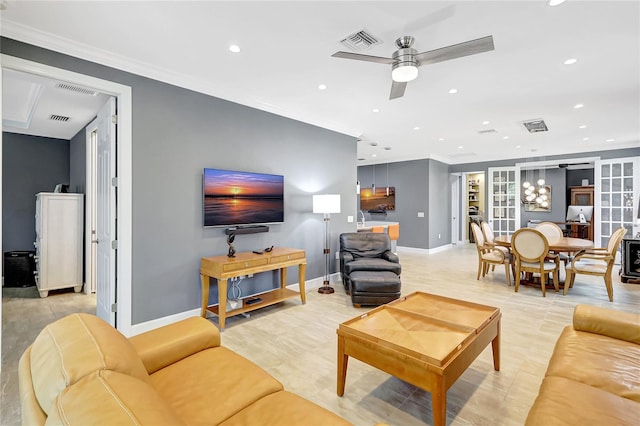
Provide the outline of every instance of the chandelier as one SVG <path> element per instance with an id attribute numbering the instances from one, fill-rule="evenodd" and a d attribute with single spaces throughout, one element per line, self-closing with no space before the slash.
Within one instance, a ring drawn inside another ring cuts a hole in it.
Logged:
<path id="1" fill-rule="evenodd" d="M 528 179 L 523 183 L 524 193 L 523 203 L 534 204 L 540 207 L 545 208 L 549 207 L 549 202 L 547 190 L 545 186 L 545 179 L 542 177 L 540 177 L 537 182 L 537 188 L 534 184 L 530 183 Z"/>

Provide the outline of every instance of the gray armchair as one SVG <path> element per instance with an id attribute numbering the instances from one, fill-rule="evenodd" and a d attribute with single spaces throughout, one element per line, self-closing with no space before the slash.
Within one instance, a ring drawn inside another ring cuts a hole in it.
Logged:
<path id="1" fill-rule="evenodd" d="M 401 267 L 398 256 L 391 251 L 391 243 L 388 235 L 383 233 L 357 232 L 355 233 L 344 233 L 340 235 L 340 250 L 339 255 L 341 276 L 346 292 L 351 295 L 353 305 L 378 305 L 396 299 L 400 296 L 400 281 Z"/>

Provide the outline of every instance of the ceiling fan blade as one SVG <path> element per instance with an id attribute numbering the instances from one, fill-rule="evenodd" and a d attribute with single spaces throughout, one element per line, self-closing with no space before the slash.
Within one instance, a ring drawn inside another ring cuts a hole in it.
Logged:
<path id="1" fill-rule="evenodd" d="M 482 38 L 477 39 L 429 51 L 417 54 L 415 58 L 419 61 L 420 65 L 424 65 L 431 64 L 467 56 L 484 52 L 494 50 L 493 36 L 487 36 Z"/>
<path id="2" fill-rule="evenodd" d="M 334 57 L 358 60 L 370 62 L 373 62 L 385 64 L 392 64 L 397 61 L 393 60 L 395 59 L 382 57 L 353 53 L 349 52 L 339 51 L 330 56 Z"/>
<path id="3" fill-rule="evenodd" d="M 398 98 L 403 96 L 407 85 L 407 82 L 400 82 L 392 81 L 390 96 L 389 98 L 390 100 Z"/>

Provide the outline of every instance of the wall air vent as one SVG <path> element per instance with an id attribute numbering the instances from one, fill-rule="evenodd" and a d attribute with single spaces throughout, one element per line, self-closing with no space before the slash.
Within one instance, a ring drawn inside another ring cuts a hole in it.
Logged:
<path id="1" fill-rule="evenodd" d="M 99 92 L 86 88 L 78 86 L 65 83 L 56 83 L 55 87 L 63 90 L 70 91 L 75 93 L 88 95 L 91 96 L 96 96 L 100 93 Z"/>
<path id="2" fill-rule="evenodd" d="M 548 129 L 545 123 L 542 119 L 534 119 L 536 120 L 532 120 L 524 121 L 523 124 L 527 130 L 531 133 L 543 132 L 548 131 Z"/>
<path id="3" fill-rule="evenodd" d="M 363 30 L 361 30 L 346 37 L 339 42 L 344 45 L 344 46 L 354 51 L 363 51 L 367 50 L 373 46 L 381 43 L 381 41 Z"/>
<path id="4" fill-rule="evenodd" d="M 70 120 L 70 118 L 71 117 L 52 114 L 51 116 L 50 114 L 49 120 L 61 122 L 66 122 Z"/>
<path id="5" fill-rule="evenodd" d="M 497 130 L 493 129 L 487 129 L 485 130 L 481 130 L 477 132 L 480 134 L 488 134 L 497 133 Z"/>

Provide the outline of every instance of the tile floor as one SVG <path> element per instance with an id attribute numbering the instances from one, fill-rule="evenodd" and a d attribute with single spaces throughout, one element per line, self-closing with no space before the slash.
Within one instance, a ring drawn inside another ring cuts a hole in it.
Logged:
<path id="1" fill-rule="evenodd" d="M 640 284 L 621 284 L 616 274 L 614 280 L 614 303 L 609 302 L 602 279 L 580 275 L 567 296 L 549 291 L 544 299 L 539 288 L 521 286 L 518 294 L 506 286 L 503 267 L 476 281 L 477 254 L 474 245 L 462 245 L 429 255 L 414 250 L 398 248 L 403 269 L 402 292 L 423 291 L 499 307 L 502 312 L 501 372 L 493 371 L 490 345 L 448 391 L 447 421 L 451 425 L 522 425 L 535 398 L 556 340 L 562 328 L 571 323 L 573 308 L 579 302 L 624 311 L 637 312 L 640 308 Z M 222 335 L 223 344 L 258 364 L 282 382 L 285 388 L 335 412 L 357 425 L 372 425 L 377 422 L 404 426 L 432 424 L 430 394 L 354 359 L 350 359 L 344 397 L 336 396 L 336 329 L 338 324 L 368 310 L 354 308 L 340 283 L 335 283 L 336 294 L 324 295 L 309 290 L 305 306 L 295 299 L 251 313 L 249 318 L 238 316 L 228 319 L 226 331 Z M 95 312 L 94 297 L 71 293 L 53 295 L 46 299 L 39 299 L 36 294 L 12 294 L 6 288 L 3 297 L 2 409 L 0 425 L 20 425 L 17 380 L 17 362 L 22 352 L 44 325 L 68 313 L 78 311 Z"/>

